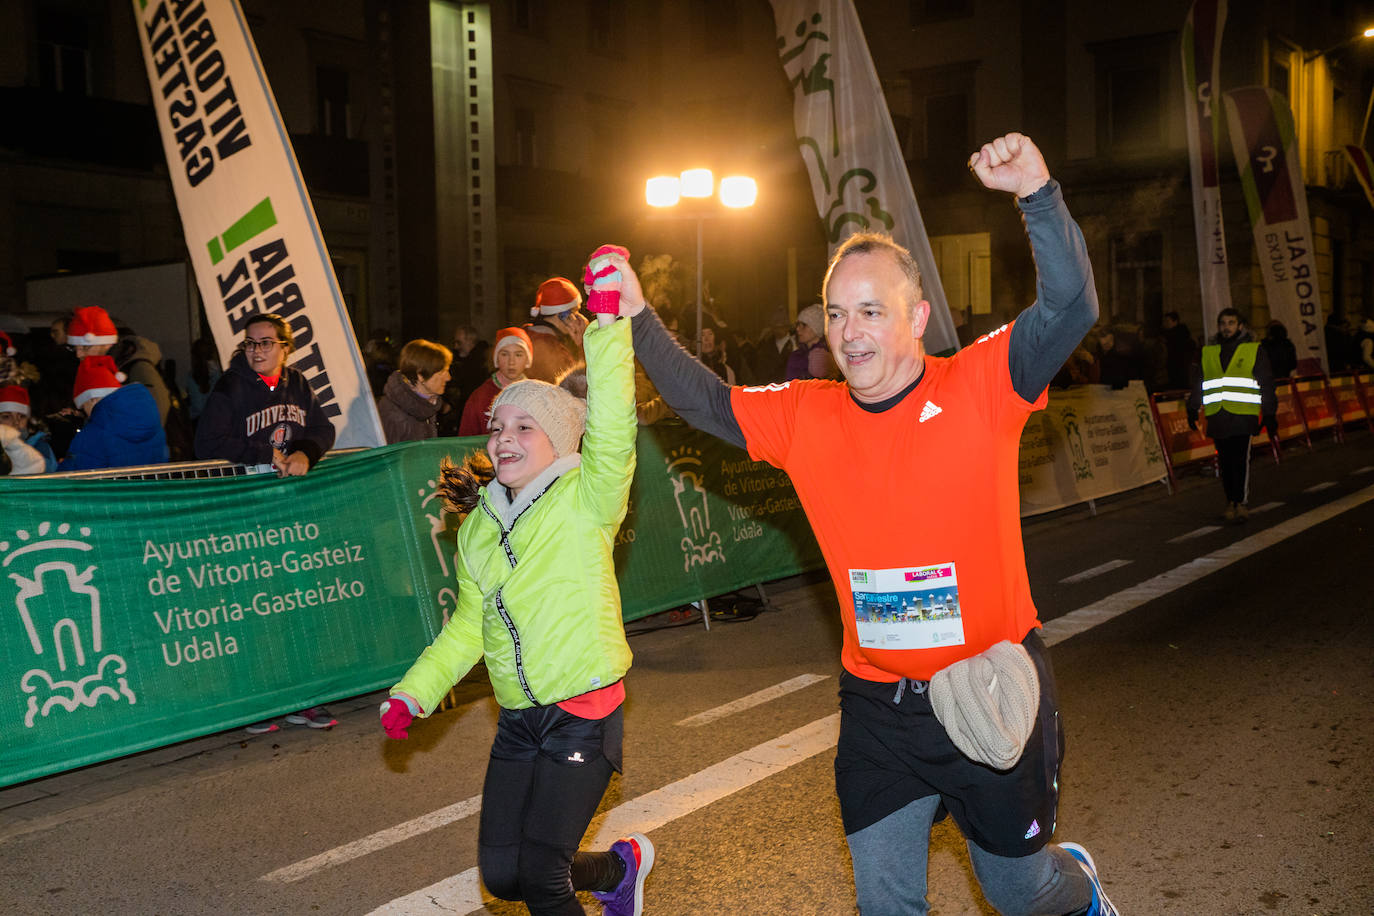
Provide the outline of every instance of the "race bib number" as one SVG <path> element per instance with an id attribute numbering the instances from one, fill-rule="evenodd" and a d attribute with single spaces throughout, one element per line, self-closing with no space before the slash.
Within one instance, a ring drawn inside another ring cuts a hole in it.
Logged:
<path id="1" fill-rule="evenodd" d="M 861 647 L 893 650 L 933 648 L 964 644 L 964 636 L 956 571 L 953 563 L 928 566 L 873 570 L 849 570 L 858 640 Z"/>

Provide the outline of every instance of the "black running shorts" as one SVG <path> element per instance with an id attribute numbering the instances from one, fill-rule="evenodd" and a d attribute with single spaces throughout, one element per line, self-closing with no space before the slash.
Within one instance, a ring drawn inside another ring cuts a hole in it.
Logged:
<path id="1" fill-rule="evenodd" d="M 1053 674 L 1037 628 L 1022 641 L 1038 669 L 1040 680 L 1039 718 L 1020 760 L 1011 770 L 1002 772 L 967 758 L 957 749 L 934 714 L 924 683 L 907 681 L 899 692 L 899 684 L 867 681 L 844 671 L 840 680 L 841 728 L 835 764 L 837 790 L 846 835 L 862 830 L 916 800 L 938 794 L 942 803 L 935 820 L 951 814 L 965 836 L 985 851 L 1008 858 L 1034 854 L 1048 842 L 1054 829 L 1058 795 L 1058 769 L 1064 747 Z"/>

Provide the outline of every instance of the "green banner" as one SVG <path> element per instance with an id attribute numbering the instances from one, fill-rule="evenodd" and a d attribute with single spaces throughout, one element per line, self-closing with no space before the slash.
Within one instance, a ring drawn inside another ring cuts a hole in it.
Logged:
<path id="1" fill-rule="evenodd" d="M 439 460 L 484 446 L 481 438 L 403 444 L 332 457 L 302 478 L 257 477 L 182 481 L 124 481 L 0 478 L 0 605 L 10 609 L 0 632 L 0 786 L 390 686 L 436 634 L 457 601 L 452 569 L 457 520 L 443 511 L 435 490 Z M 618 537 L 616 557 L 625 620 L 822 565 L 819 551 L 787 476 L 712 438 L 672 424 L 641 429 L 629 513 Z"/>

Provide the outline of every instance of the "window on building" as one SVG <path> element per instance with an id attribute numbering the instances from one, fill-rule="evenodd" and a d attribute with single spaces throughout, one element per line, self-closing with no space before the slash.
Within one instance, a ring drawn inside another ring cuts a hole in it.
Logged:
<path id="1" fill-rule="evenodd" d="M 1097 95 L 1096 102 L 1097 147 L 1104 154 L 1136 154 L 1160 152 L 1166 144 L 1166 119 L 1172 115 L 1166 100 L 1178 95 L 1176 84 L 1171 88 L 1170 77 L 1176 78 L 1176 36 L 1172 33 L 1165 35 L 1148 35 L 1090 44 L 1089 49 L 1095 58 Z"/>
<path id="2" fill-rule="evenodd" d="M 91 23 L 77 11 L 66 9 L 41 8 L 37 11 L 35 24 L 37 80 L 40 87 L 56 91 L 84 95 L 91 95 L 90 37 L 92 30 Z"/>
<path id="3" fill-rule="evenodd" d="M 1271 62 L 1269 74 L 1269 87 L 1286 99 L 1291 99 L 1290 90 L 1290 71 L 1288 63 L 1288 55 L 1284 54 L 1281 60 L 1277 58 Z"/>
<path id="4" fill-rule="evenodd" d="M 352 115 L 350 103 L 350 83 L 348 71 L 339 68 L 319 65 L 316 69 L 317 119 L 318 133 L 324 136 L 345 138 L 352 136 Z"/>
<path id="5" fill-rule="evenodd" d="M 593 53 L 616 58 L 622 57 L 626 39 L 626 22 L 627 10 L 624 0 L 587 0 L 588 38 L 588 46 Z"/>
<path id="6" fill-rule="evenodd" d="M 1113 236 L 1110 241 L 1111 287 L 1111 318 L 1158 327 L 1162 318 L 1163 303 L 1163 235 L 1159 230 Z"/>
<path id="7" fill-rule="evenodd" d="M 514 112 L 515 134 L 514 165 L 533 168 L 539 166 L 538 153 L 537 117 L 534 110 L 529 108 L 516 108 Z"/>
<path id="8" fill-rule="evenodd" d="M 511 16 L 511 26 L 516 31 L 532 35 L 543 36 L 546 18 L 543 0 L 508 0 L 508 6 Z"/>
<path id="9" fill-rule="evenodd" d="M 692 49 L 695 54 L 708 56 L 737 53 L 742 47 L 741 13 L 738 0 L 691 0 L 690 11 Z"/>
<path id="10" fill-rule="evenodd" d="M 973 98 L 972 94 L 978 63 L 970 62 L 950 66 L 906 71 L 904 79 L 885 87 L 895 129 L 906 159 L 927 183 L 942 183 L 959 175 L 966 166 L 969 151 L 972 147 Z"/>
<path id="11" fill-rule="evenodd" d="M 912 26 L 949 21 L 971 17 L 974 13 L 973 0 L 909 0 L 909 19 Z"/>
<path id="12" fill-rule="evenodd" d="M 1159 145 L 1163 137 L 1160 76 L 1157 68 L 1138 67 L 1110 71 L 1109 76 L 1108 125 L 1110 144 L 1114 147 L 1146 147 Z"/>

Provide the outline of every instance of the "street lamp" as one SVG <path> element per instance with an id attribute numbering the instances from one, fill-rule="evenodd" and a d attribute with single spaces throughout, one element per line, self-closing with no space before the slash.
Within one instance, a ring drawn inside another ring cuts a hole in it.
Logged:
<path id="1" fill-rule="evenodd" d="M 703 226 L 705 219 L 714 216 L 705 203 L 716 191 L 713 172 L 705 168 L 693 168 L 681 172 L 679 176 L 657 176 L 646 180 L 646 201 L 651 207 L 662 208 L 675 207 L 684 197 L 694 202 L 690 211 L 681 218 L 696 219 L 696 323 L 695 348 L 697 357 L 701 355 L 703 316 Z M 719 184 L 718 198 L 721 205 L 731 209 L 741 209 L 753 206 L 757 198 L 757 184 L 752 177 L 735 175 L 722 178 Z"/>

